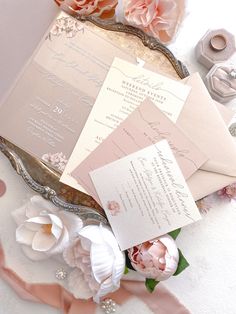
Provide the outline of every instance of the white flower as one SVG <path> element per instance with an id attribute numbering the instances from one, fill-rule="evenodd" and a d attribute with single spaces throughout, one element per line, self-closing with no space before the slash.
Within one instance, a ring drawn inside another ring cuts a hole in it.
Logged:
<path id="1" fill-rule="evenodd" d="M 100 225 L 88 225 L 81 230 L 79 234 L 79 238 L 69 247 L 65 250 L 63 255 L 65 260 L 71 267 L 75 267 L 75 269 L 69 276 L 69 288 L 76 298 L 85 299 L 92 297 L 95 302 L 99 303 L 100 298 L 118 289 L 120 285 L 120 280 L 124 272 L 125 264 L 125 258 L 124 253 L 120 251 L 118 244 L 110 228 Z"/>
<path id="2" fill-rule="evenodd" d="M 77 236 L 83 225 L 81 219 L 74 214 L 59 209 L 50 202 L 44 199 L 40 196 L 36 195 L 31 198 L 27 203 L 20 208 L 15 210 L 12 214 L 15 221 L 18 226 L 16 230 L 16 241 L 22 245 L 22 248 L 27 257 L 33 260 L 40 260 L 45 259 L 52 255 L 61 253 L 70 243 Z"/>

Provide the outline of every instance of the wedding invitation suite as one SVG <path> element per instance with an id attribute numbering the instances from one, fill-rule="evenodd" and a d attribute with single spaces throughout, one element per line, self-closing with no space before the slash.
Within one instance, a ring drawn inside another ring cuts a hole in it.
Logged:
<path id="1" fill-rule="evenodd" d="M 55 159 L 59 158 L 61 163 L 66 163 L 82 130 L 115 55 L 135 63 L 136 59 L 107 39 L 96 33 L 89 27 L 64 13 L 60 13 L 45 36 L 14 87 L 0 108 L 0 136 L 4 137 L 18 146 L 39 158 L 50 156 Z"/>
<path id="2" fill-rule="evenodd" d="M 102 204 L 117 240 L 122 251 L 133 246 L 154 238 L 178 228 L 199 220 L 201 216 L 190 193 L 185 181 L 167 141 L 163 140 L 158 143 L 145 148 L 93 171 L 90 174 Z"/>
<path id="3" fill-rule="evenodd" d="M 151 99 L 155 105 L 159 108 L 175 123 L 182 109 L 190 90 L 190 87 L 162 75 L 158 74 L 137 66 L 121 59 L 115 58 L 107 75 L 98 97 L 85 125 L 64 172 L 61 178 L 62 182 L 75 188 L 81 190 L 82 188 L 78 181 L 74 180 L 71 173 L 104 139 L 147 97 Z"/>
<path id="4" fill-rule="evenodd" d="M 70 174 L 82 185 L 83 188 L 98 201 L 99 201 L 96 191 L 89 175 L 89 172 L 104 165 L 121 158 L 160 141 L 165 138 L 168 142 L 185 178 L 188 179 L 208 159 L 194 143 L 154 104 L 151 100 L 147 99 L 129 115 L 127 119 L 122 123 Z"/>

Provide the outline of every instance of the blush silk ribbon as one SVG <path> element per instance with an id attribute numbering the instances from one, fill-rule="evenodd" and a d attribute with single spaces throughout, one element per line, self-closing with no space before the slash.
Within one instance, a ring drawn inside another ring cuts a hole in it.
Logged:
<path id="1" fill-rule="evenodd" d="M 7 282 L 22 299 L 34 302 L 46 304 L 60 310 L 65 314 L 95 314 L 97 305 L 91 300 L 84 301 L 84 300 L 75 299 L 71 293 L 70 293 L 58 284 L 43 284 L 39 283 L 35 284 L 27 283 L 22 279 L 12 270 L 5 265 L 5 260 L 3 248 L 0 243 L 0 277 Z M 143 282 L 133 281 L 122 281 L 121 286 L 119 290 L 107 296 L 109 298 L 113 299 L 117 304 L 121 305 L 132 298 L 136 297 L 140 299 L 156 314 L 190 314 L 190 312 L 179 302 L 177 298 L 168 291 L 163 285 L 159 284 L 155 292 L 151 293 L 147 292 Z"/>

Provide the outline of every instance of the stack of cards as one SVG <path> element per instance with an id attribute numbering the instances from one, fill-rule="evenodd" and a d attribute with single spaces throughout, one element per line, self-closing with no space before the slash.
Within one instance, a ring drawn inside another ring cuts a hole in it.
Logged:
<path id="1" fill-rule="evenodd" d="M 112 41 L 64 13 L 60 13 L 44 40 L 40 44 L 36 51 L 5 101 L 0 107 L 0 135 L 37 157 L 52 163 L 56 167 L 64 171 L 61 178 L 62 182 L 92 196 L 104 209 L 121 248 L 125 249 L 198 220 L 200 215 L 194 201 L 236 181 L 236 146 L 225 125 L 232 119 L 233 113 L 212 100 L 201 79 L 197 73 L 180 82 L 145 69 L 151 66 L 139 61 L 126 50 L 115 45 Z M 72 28 L 70 32 L 61 26 L 70 18 Z"/>
<path id="2" fill-rule="evenodd" d="M 208 160 L 207 156 L 193 143 L 175 123 L 183 107 L 189 93 L 190 88 L 182 84 L 131 64 L 121 59 L 115 58 L 84 128 L 61 180 L 68 183 L 67 179 L 77 183 L 77 189 L 83 188 L 101 204 L 105 211 L 120 246 L 122 250 L 166 233 L 200 219 L 200 215 L 185 180 L 189 178 L 195 172 Z M 77 163 L 76 167 L 69 173 L 70 164 Z"/>

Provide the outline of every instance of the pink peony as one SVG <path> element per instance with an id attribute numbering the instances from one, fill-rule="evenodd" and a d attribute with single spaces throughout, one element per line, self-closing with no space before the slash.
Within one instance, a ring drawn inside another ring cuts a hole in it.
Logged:
<path id="1" fill-rule="evenodd" d="M 176 272 L 178 266 L 179 254 L 174 239 L 168 235 L 164 235 L 155 239 L 151 241 L 148 241 L 132 248 L 128 252 L 129 257 L 133 268 L 146 278 L 151 278 L 160 281 L 166 280 Z"/>
<path id="2" fill-rule="evenodd" d="M 117 4 L 117 0 L 55 0 L 56 3 L 61 6 L 67 11 L 71 14 L 76 15 L 92 15 L 97 16 L 103 18 L 110 18 L 114 16 L 115 12 L 115 8 Z"/>
<path id="3" fill-rule="evenodd" d="M 145 32 L 154 37 L 158 38 L 161 42 L 166 43 L 172 39 L 176 32 L 179 24 L 183 16 L 184 8 L 184 0 L 119 0 L 116 10 L 117 21 L 122 22 L 120 23 L 128 24 L 141 29 Z"/>
<path id="4" fill-rule="evenodd" d="M 236 200 L 236 183 L 234 183 L 232 184 L 227 186 L 217 192 L 217 193 L 220 197 L 225 198 L 229 200 L 234 199 Z"/>

